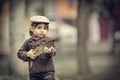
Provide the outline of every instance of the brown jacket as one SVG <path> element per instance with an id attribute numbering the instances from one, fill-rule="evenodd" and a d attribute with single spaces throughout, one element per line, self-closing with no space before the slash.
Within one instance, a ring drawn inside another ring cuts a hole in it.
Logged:
<path id="1" fill-rule="evenodd" d="M 29 66 L 29 70 L 30 74 L 33 73 L 35 73 L 48 72 L 53 71 L 54 73 L 55 70 L 53 61 L 52 57 L 55 56 L 56 52 L 52 51 L 51 54 L 42 54 L 35 59 L 33 61 L 30 57 L 26 57 L 26 53 L 31 49 L 33 49 L 37 46 L 44 42 L 45 42 L 50 39 L 51 38 L 49 38 L 45 36 L 42 38 L 40 38 L 33 36 L 32 37 L 28 39 L 18 51 L 17 54 L 18 58 L 22 59 L 24 61 L 28 61 Z"/>

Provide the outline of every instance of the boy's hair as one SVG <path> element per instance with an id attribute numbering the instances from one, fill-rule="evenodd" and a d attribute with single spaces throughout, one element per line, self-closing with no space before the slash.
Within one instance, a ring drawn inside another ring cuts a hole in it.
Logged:
<path id="1" fill-rule="evenodd" d="M 39 22 L 31 22 L 31 27 L 32 27 L 36 28 L 37 26 L 37 25 L 41 24 L 45 24 L 45 26 L 47 29 L 48 31 L 49 27 L 49 23 Z M 33 34 L 33 33 L 29 28 L 29 33 L 31 37 Z"/>

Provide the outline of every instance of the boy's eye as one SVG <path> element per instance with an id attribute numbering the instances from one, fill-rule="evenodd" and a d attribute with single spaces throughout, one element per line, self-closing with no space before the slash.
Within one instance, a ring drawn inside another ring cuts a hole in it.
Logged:
<path id="1" fill-rule="evenodd" d="M 42 29 L 43 28 L 41 27 L 37 27 L 38 29 Z M 44 27 L 43 29 L 47 30 L 46 29 L 48 28 Z"/>
<path id="2" fill-rule="evenodd" d="M 48 28 L 44 27 L 45 30 Z"/>
<path id="3" fill-rule="evenodd" d="M 41 29 L 41 27 L 38 27 L 38 29 Z"/>

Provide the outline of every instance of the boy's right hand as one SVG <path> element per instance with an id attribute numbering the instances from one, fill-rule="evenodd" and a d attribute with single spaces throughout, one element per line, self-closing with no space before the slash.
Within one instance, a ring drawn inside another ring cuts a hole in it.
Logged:
<path id="1" fill-rule="evenodd" d="M 31 59 L 35 59 L 36 57 L 35 53 L 33 49 L 31 49 L 31 50 L 27 52 L 27 57 L 30 57 Z"/>

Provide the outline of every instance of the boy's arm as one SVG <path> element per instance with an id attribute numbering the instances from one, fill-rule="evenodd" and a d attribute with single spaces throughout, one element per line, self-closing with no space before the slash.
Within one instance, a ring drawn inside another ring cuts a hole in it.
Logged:
<path id="1" fill-rule="evenodd" d="M 18 51 L 17 54 L 18 58 L 24 61 L 28 61 L 32 59 L 29 57 L 27 57 L 28 47 L 28 45 L 26 41 Z"/>

